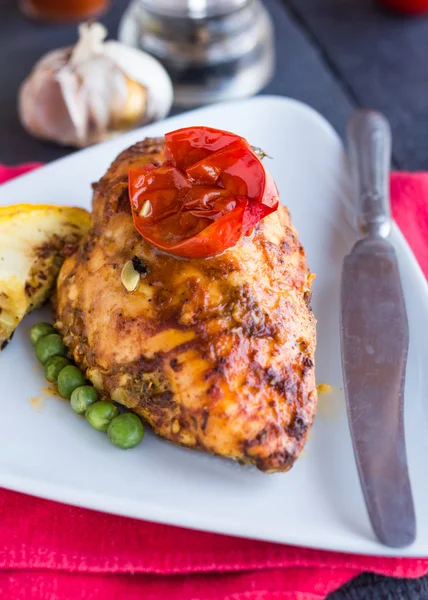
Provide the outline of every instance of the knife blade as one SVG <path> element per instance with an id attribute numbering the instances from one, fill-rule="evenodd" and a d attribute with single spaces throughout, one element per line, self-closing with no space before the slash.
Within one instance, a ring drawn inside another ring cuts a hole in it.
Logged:
<path id="1" fill-rule="evenodd" d="M 407 316 L 395 250 L 388 240 L 391 227 L 389 196 L 389 172 L 391 145 L 391 136 L 388 123 L 382 115 L 373 111 L 357 111 L 350 119 L 348 127 L 349 158 L 354 189 L 354 201 L 361 238 L 344 260 L 341 285 L 341 352 L 348 417 L 356 462 L 367 509 L 374 532 L 380 542 L 391 547 L 403 547 L 413 543 L 416 533 L 416 522 L 406 456 L 403 410 L 405 377 L 409 336 Z"/>

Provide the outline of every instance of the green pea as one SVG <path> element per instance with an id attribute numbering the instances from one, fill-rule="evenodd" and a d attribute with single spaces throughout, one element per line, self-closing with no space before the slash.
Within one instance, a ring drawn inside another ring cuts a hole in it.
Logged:
<path id="1" fill-rule="evenodd" d="M 81 386 L 85 385 L 86 381 L 84 376 L 82 372 L 76 366 L 72 365 L 68 365 L 61 370 L 58 376 L 57 385 L 58 383 L 58 390 L 61 396 L 65 398 L 70 398 L 73 391 L 77 388 Z"/>
<path id="2" fill-rule="evenodd" d="M 63 342 L 61 336 L 55 333 L 44 336 L 39 339 L 36 345 L 35 353 L 37 357 L 42 364 L 46 363 L 48 359 L 54 356 L 64 356 L 66 353 L 66 347 Z"/>
<path id="3" fill-rule="evenodd" d="M 60 356 L 53 356 L 47 360 L 44 366 L 45 377 L 48 381 L 53 383 L 57 382 L 59 374 L 66 366 L 70 364 L 70 361 L 64 357 Z"/>
<path id="4" fill-rule="evenodd" d="M 97 393 L 94 387 L 89 385 L 85 385 L 77 388 L 72 392 L 70 399 L 72 409 L 78 414 L 81 415 L 85 413 L 89 406 L 96 402 L 97 398 Z"/>
<path id="5" fill-rule="evenodd" d="M 119 415 L 119 410 L 113 403 L 106 401 L 98 401 L 91 405 L 86 412 L 86 419 L 91 426 L 100 431 L 107 431 L 110 421 Z"/>
<path id="6" fill-rule="evenodd" d="M 130 413 L 123 413 L 113 419 L 108 426 L 107 433 L 110 440 L 117 446 L 122 449 L 129 449 L 135 447 L 142 439 L 144 435 L 144 428 L 140 419 L 136 414 Z"/>
<path id="7" fill-rule="evenodd" d="M 30 330 L 30 339 L 31 343 L 35 346 L 40 339 L 50 334 L 56 333 L 55 329 L 52 324 L 41 322 L 32 326 Z"/>

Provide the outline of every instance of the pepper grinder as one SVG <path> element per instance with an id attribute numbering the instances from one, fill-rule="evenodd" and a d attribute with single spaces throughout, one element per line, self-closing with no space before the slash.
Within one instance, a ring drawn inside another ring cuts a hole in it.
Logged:
<path id="1" fill-rule="evenodd" d="M 274 71 L 273 27 L 268 13 L 260 0 L 132 0 L 124 14 L 119 27 L 119 38 L 121 42 L 142 49 L 156 57 L 167 69 L 173 81 L 175 106 L 190 107 L 249 96 L 256 93 L 268 83 Z"/>

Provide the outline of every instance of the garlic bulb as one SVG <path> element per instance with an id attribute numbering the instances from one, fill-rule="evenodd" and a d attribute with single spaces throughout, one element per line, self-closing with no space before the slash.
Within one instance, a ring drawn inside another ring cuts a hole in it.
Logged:
<path id="1" fill-rule="evenodd" d="M 114 41 L 103 42 L 108 32 L 100 23 L 84 24 L 79 27 L 79 42 L 72 48 L 63 48 L 50 52 L 37 62 L 29 76 L 22 84 L 19 93 L 19 114 L 23 127 L 34 136 L 67 145 L 82 147 L 102 141 L 113 135 L 140 125 L 160 119 L 167 115 L 172 105 L 173 93 L 171 80 L 162 65 L 149 54 Z"/>

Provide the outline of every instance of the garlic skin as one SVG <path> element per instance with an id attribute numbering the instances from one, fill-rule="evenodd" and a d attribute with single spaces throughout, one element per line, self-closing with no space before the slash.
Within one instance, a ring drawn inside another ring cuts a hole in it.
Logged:
<path id="1" fill-rule="evenodd" d="M 171 80 L 168 74 L 162 65 L 152 56 L 142 51 L 135 48 L 129 47 L 117 41 L 111 40 L 104 44 L 104 54 L 113 60 L 120 66 L 130 79 L 136 81 L 147 90 L 147 119 L 146 123 L 161 119 L 167 115 L 171 107 L 173 100 L 173 89 Z M 144 55 L 144 68 L 140 67 L 138 59 L 140 55 Z M 152 84 L 156 81 L 156 85 Z"/>
<path id="2" fill-rule="evenodd" d="M 19 92 L 19 116 L 22 124 L 27 131 L 36 137 L 59 142 L 66 145 L 76 142 L 75 128 L 69 114 L 68 109 L 64 101 L 61 87 L 56 78 L 57 71 L 65 66 L 68 53 L 62 50 L 56 50 L 48 54 L 37 63 L 32 74 L 23 83 Z"/>
<path id="3" fill-rule="evenodd" d="M 173 97 L 172 82 L 162 65 L 149 54 L 114 41 L 103 42 L 108 31 L 99 23 L 84 24 L 79 27 L 79 42 L 72 48 L 64 48 L 50 52 L 37 62 L 29 76 L 23 83 L 19 91 L 19 114 L 22 125 L 32 135 L 64 145 L 83 147 L 102 141 L 127 130 L 165 117 L 171 108 Z"/>

